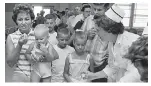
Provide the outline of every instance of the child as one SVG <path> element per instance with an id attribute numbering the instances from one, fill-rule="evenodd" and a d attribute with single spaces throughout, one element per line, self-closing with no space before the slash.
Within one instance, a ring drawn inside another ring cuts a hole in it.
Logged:
<path id="1" fill-rule="evenodd" d="M 75 37 L 73 41 L 74 46 L 75 48 L 75 52 L 72 53 L 67 56 L 64 69 L 64 78 L 65 78 L 67 82 L 83 82 L 87 81 L 86 78 L 86 73 L 88 70 L 89 65 L 90 67 L 90 55 L 88 54 L 84 51 L 86 42 L 87 40 L 87 38 L 84 32 L 82 31 L 76 31 L 75 33 Z"/>
<path id="2" fill-rule="evenodd" d="M 44 82 L 50 82 L 51 80 L 51 64 L 50 62 L 56 59 L 58 59 L 58 55 L 57 53 L 49 42 L 48 40 L 49 36 L 49 31 L 48 33 L 49 29 L 44 24 L 40 24 L 36 26 L 34 31 L 35 35 L 35 40 L 36 38 L 35 42 L 32 43 L 26 52 L 26 57 L 32 64 L 33 72 L 32 70 L 31 77 L 31 81 L 34 82 L 39 82 L 42 77 L 43 81 Z"/>
<path id="3" fill-rule="evenodd" d="M 59 55 L 59 59 L 56 60 L 52 62 L 52 82 L 64 82 L 63 73 L 65 62 L 65 60 L 68 54 L 74 52 L 74 48 L 71 47 L 67 45 L 67 43 L 70 38 L 70 33 L 69 29 L 65 28 L 59 28 L 57 32 L 57 36 L 58 44 L 56 45 L 54 45 L 55 50 L 56 50 Z"/>
<path id="4" fill-rule="evenodd" d="M 57 30 L 56 21 L 55 23 L 56 18 L 55 14 L 47 14 L 45 17 L 45 25 L 47 25 L 49 29 L 49 40 L 52 45 L 56 45 L 58 42 L 56 38 L 57 34 L 55 31 L 56 28 Z"/>
<path id="5" fill-rule="evenodd" d="M 128 53 L 125 56 L 126 59 L 130 59 L 132 63 L 132 65 L 128 66 L 127 68 L 132 70 L 130 71 L 126 71 L 124 75 L 119 81 L 120 82 L 148 82 L 148 37 L 142 36 L 136 41 L 134 42 L 133 43 L 129 49 Z M 137 72 L 138 70 L 139 74 Z"/>

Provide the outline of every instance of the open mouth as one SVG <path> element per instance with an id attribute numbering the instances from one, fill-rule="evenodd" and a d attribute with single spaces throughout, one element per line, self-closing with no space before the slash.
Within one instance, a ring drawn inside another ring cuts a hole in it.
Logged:
<path id="1" fill-rule="evenodd" d="M 21 29 L 26 29 L 26 26 L 20 26 Z"/>

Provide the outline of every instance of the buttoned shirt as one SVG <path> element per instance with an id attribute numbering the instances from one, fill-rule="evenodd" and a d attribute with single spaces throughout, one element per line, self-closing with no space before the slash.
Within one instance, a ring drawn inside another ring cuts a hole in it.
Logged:
<path id="1" fill-rule="evenodd" d="M 129 48 L 132 44 L 132 43 L 138 39 L 139 37 L 138 35 L 131 33 L 130 33 L 126 31 L 125 30 L 123 34 L 119 34 L 117 38 L 116 43 L 115 42 L 114 46 L 112 42 L 109 43 L 108 48 L 109 53 L 108 64 L 103 70 L 107 75 L 108 77 L 117 78 L 116 73 L 121 69 L 125 69 L 127 71 L 131 69 L 134 69 L 132 68 L 127 68 L 131 66 L 127 66 L 133 63 L 130 63 L 132 62 L 127 59 L 123 58 L 126 53 L 127 53 Z M 138 74 L 137 72 L 136 74 Z"/>

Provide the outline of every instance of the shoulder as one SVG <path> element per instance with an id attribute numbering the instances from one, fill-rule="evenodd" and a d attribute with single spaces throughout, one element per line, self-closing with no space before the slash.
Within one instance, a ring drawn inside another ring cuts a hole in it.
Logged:
<path id="1" fill-rule="evenodd" d="M 139 35 L 125 31 L 124 31 L 123 35 L 131 40 L 135 40 L 140 37 Z"/>
<path id="2" fill-rule="evenodd" d="M 57 32 L 54 32 L 53 35 L 56 36 L 57 36 Z"/>
<path id="3" fill-rule="evenodd" d="M 74 55 L 74 52 L 68 54 L 66 59 L 71 63 Z"/>
<path id="4" fill-rule="evenodd" d="M 9 38 L 13 41 L 19 39 L 20 35 L 21 36 L 19 32 L 20 31 L 15 31 L 15 32 L 8 35 L 8 39 Z"/>
<path id="5" fill-rule="evenodd" d="M 55 50 L 58 51 L 59 47 L 56 45 L 52 45 Z"/>
<path id="6" fill-rule="evenodd" d="M 18 34 L 18 30 L 14 32 L 8 35 L 17 35 Z"/>
<path id="7" fill-rule="evenodd" d="M 74 52 L 76 50 L 74 48 L 68 45 L 67 46 L 67 50 L 72 51 L 70 52 Z"/>
<path id="8" fill-rule="evenodd" d="M 79 19 L 83 18 L 83 14 L 80 14 L 75 17 L 76 18 L 81 18 Z"/>
<path id="9" fill-rule="evenodd" d="M 129 45 L 133 44 L 131 43 L 137 40 L 140 36 L 136 34 L 125 31 L 124 32 L 122 35 L 123 35 L 123 43 Z"/>
<path id="10" fill-rule="evenodd" d="M 75 17 L 74 14 L 73 16 L 71 16 L 67 19 L 71 19 Z"/>

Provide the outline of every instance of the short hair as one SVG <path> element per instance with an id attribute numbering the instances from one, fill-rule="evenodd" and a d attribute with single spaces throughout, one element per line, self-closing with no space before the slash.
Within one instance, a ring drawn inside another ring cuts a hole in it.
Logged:
<path id="1" fill-rule="evenodd" d="M 59 36 L 59 34 L 67 35 L 70 36 L 70 32 L 68 28 L 58 28 L 57 31 L 57 36 Z"/>
<path id="2" fill-rule="evenodd" d="M 52 19 L 56 20 L 57 16 L 54 14 L 47 14 L 45 17 L 45 19 Z"/>
<path id="3" fill-rule="evenodd" d="M 104 7 L 108 7 L 109 5 L 109 3 L 92 3 L 95 5 L 100 6 L 104 5 Z"/>
<path id="4" fill-rule="evenodd" d="M 63 11 L 61 13 L 63 17 L 65 15 L 65 11 Z"/>
<path id="5" fill-rule="evenodd" d="M 74 40 L 75 41 L 79 39 L 82 40 L 87 41 L 87 36 L 85 32 L 83 31 L 75 31 L 75 35 Z"/>
<path id="6" fill-rule="evenodd" d="M 83 6 L 81 10 L 83 13 L 85 9 L 86 8 L 91 8 L 91 5 L 87 4 Z"/>
<path id="7" fill-rule="evenodd" d="M 31 20 L 34 20 L 35 18 L 35 16 L 31 5 L 29 4 L 16 4 L 14 8 L 13 9 L 13 13 L 12 18 L 13 20 L 16 24 L 17 26 L 17 22 L 16 22 L 18 14 L 22 12 L 25 12 L 29 14 L 31 18 Z"/>
<path id="8" fill-rule="evenodd" d="M 45 11 L 43 10 L 42 11 L 41 9 L 40 14 L 42 17 L 45 13 Z"/>
<path id="9" fill-rule="evenodd" d="M 48 35 L 49 33 L 49 28 L 44 24 L 39 24 L 35 27 L 34 32 L 35 36 L 37 34 L 43 34 Z"/>
<path id="10" fill-rule="evenodd" d="M 78 6 L 77 5 L 74 9 L 74 10 L 77 9 L 79 10 L 82 9 Z"/>
<path id="11" fill-rule="evenodd" d="M 64 23 L 60 23 L 58 26 L 58 28 L 67 28 L 68 26 L 68 25 Z"/>
<path id="12" fill-rule="evenodd" d="M 89 3 L 82 3 L 82 5 L 87 5 Z"/>
<path id="13" fill-rule="evenodd" d="M 93 5 L 99 6 L 103 6 L 105 9 L 107 11 L 109 7 L 110 3 L 93 3 Z"/>
<path id="14" fill-rule="evenodd" d="M 110 19 L 105 15 L 102 15 L 97 18 L 95 18 L 93 19 L 97 21 L 95 21 L 98 26 L 103 28 L 106 32 L 114 34 L 122 34 L 124 31 L 124 27 L 122 23 L 120 23 L 122 22 L 118 23 Z"/>
<path id="15" fill-rule="evenodd" d="M 65 10 L 69 10 L 69 8 L 65 8 Z"/>

